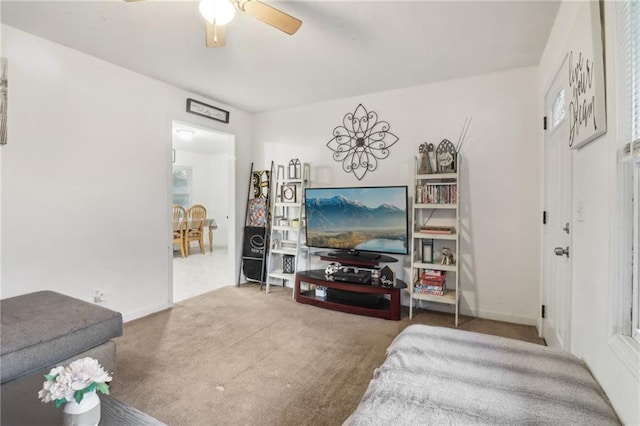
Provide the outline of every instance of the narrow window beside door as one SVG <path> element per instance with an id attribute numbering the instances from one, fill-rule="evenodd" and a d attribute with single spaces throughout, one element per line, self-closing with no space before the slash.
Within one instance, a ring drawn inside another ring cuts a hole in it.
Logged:
<path id="1" fill-rule="evenodd" d="M 191 167 L 181 166 L 173 166 L 173 179 L 172 184 L 173 204 L 178 204 L 187 209 L 190 205 L 190 197 L 191 185 L 192 171 Z"/>

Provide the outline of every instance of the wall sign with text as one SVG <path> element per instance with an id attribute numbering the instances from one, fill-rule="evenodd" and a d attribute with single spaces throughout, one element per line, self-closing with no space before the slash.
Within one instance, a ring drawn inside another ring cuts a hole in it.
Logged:
<path id="1" fill-rule="evenodd" d="M 208 118 L 220 121 L 225 123 L 229 123 L 230 112 L 225 110 L 188 98 L 187 101 L 186 111 L 195 114 Z"/>
<path id="2" fill-rule="evenodd" d="M 566 77 L 567 101 L 569 124 L 569 148 L 578 148 L 606 133 L 606 116 L 605 93 L 604 64 L 601 21 L 599 2 L 590 1 L 582 2 L 570 35 L 567 54 L 568 58 L 568 73 Z"/>

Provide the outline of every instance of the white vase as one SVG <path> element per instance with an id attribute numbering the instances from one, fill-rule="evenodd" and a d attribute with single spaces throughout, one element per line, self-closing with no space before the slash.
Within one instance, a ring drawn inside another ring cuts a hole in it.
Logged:
<path id="1" fill-rule="evenodd" d="M 92 391 L 85 394 L 80 403 L 74 401 L 66 402 L 63 408 L 64 417 L 63 426 L 97 426 L 100 420 L 100 400 L 96 392 Z"/>

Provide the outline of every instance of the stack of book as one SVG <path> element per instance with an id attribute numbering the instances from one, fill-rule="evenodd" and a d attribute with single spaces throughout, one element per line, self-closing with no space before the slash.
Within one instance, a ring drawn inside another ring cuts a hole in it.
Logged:
<path id="1" fill-rule="evenodd" d="M 433 183 L 435 184 L 416 185 L 416 203 L 423 204 L 456 204 L 457 200 L 457 183 Z"/>
<path id="2" fill-rule="evenodd" d="M 441 234 L 445 235 L 449 234 L 455 234 L 455 228 L 450 226 L 421 226 L 419 230 L 419 232 L 423 233 L 436 234 Z"/>
<path id="3" fill-rule="evenodd" d="M 414 286 L 414 293 L 438 295 L 441 296 L 446 294 L 446 289 L 445 285 L 446 279 L 446 271 L 440 271 L 428 269 L 424 269 L 420 274 L 419 279 Z"/>

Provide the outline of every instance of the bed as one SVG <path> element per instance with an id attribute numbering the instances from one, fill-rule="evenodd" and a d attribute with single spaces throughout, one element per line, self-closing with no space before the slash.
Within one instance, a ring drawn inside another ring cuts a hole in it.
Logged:
<path id="1" fill-rule="evenodd" d="M 620 423 L 605 394 L 596 382 L 583 362 L 572 355 L 543 346 L 517 340 L 448 328 L 419 325 L 410 325 L 396 337 L 387 350 L 387 358 L 381 367 L 377 368 L 363 397 L 353 414 L 344 422 L 344 426 L 367 425 L 422 425 L 529 424 L 616 425 Z"/>

